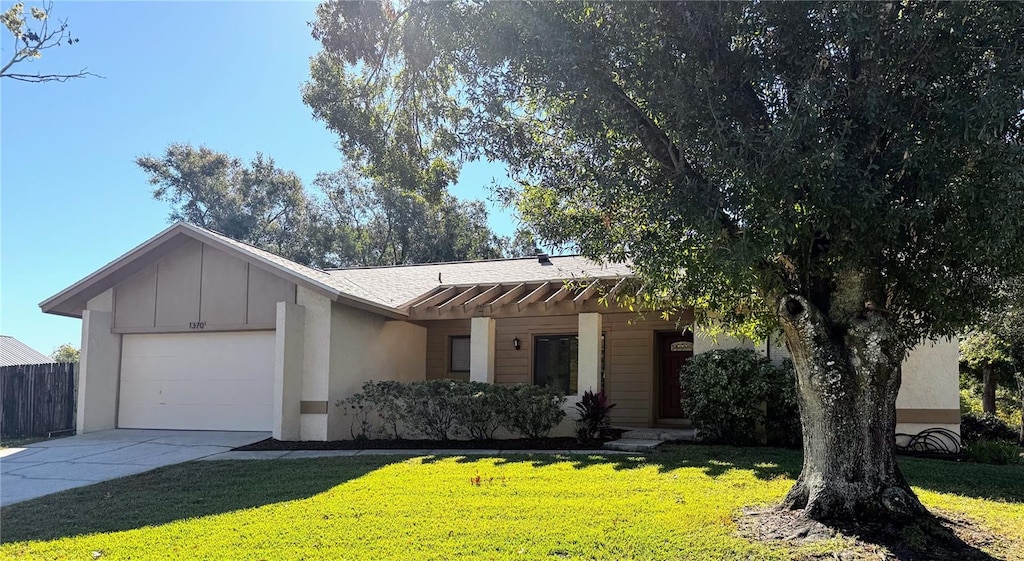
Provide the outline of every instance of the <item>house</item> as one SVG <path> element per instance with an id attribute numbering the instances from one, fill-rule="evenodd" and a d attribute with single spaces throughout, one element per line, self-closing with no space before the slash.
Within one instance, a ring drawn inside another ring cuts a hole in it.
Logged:
<path id="1" fill-rule="evenodd" d="M 35 350 L 12 336 L 4 335 L 0 335 L 0 367 L 9 366 L 51 363 L 55 361 L 52 358 Z"/>
<path id="2" fill-rule="evenodd" d="M 572 396 L 603 387 L 616 406 L 613 423 L 625 427 L 671 426 L 687 423 L 679 406 L 678 366 L 691 355 L 716 347 L 755 345 L 732 339 L 713 340 L 685 329 L 692 315 L 665 320 L 603 305 L 598 296 L 618 290 L 631 272 L 627 265 L 600 265 L 576 256 L 531 258 L 318 271 L 191 224 L 178 223 L 41 304 L 43 312 L 82 318 L 82 342 L 77 431 L 129 428 L 244 430 L 272 431 L 276 439 L 329 440 L 348 438 L 348 420 L 333 403 L 354 393 L 368 380 L 468 379 L 500 384 L 543 383 L 559 387 Z M 912 433 L 931 427 L 960 428 L 956 342 L 941 342 L 916 348 L 906 361 L 898 404 L 898 431 Z M 781 349 L 761 346 L 777 358 Z"/>

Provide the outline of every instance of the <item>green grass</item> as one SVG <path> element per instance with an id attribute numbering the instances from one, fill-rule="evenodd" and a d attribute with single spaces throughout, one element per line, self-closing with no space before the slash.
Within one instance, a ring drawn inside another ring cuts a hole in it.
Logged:
<path id="1" fill-rule="evenodd" d="M 0 440 L 0 449 L 7 448 L 17 448 L 25 446 L 25 445 L 64 437 L 72 435 L 74 433 L 69 432 L 50 438 L 44 436 L 17 438 L 12 438 Z"/>
<path id="2" fill-rule="evenodd" d="M 0 558 L 61 559 L 123 559 L 793 559 L 849 547 L 842 538 L 793 551 L 777 544 L 750 542 L 735 535 L 734 515 L 745 506 L 766 505 L 782 497 L 800 468 L 800 455 L 783 450 L 685 446 L 641 460 L 617 456 L 602 457 L 416 458 L 371 457 L 233 462 L 192 462 L 17 504 L 0 510 Z M 928 506 L 958 518 L 973 520 L 1001 537 L 984 547 L 1005 558 L 1024 558 L 1024 466 L 983 466 L 924 460 L 904 460 L 903 469 Z"/>

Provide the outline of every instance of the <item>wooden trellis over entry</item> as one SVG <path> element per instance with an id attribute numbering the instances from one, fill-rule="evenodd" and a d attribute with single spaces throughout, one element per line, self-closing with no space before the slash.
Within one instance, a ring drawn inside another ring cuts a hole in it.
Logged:
<path id="1" fill-rule="evenodd" d="M 615 297 L 626 285 L 630 277 L 576 280 L 557 280 L 516 283 L 490 283 L 466 285 L 442 285 L 403 306 L 410 320 L 460 319 L 483 316 L 502 317 L 565 314 L 598 311 L 607 307 L 602 300 L 607 302 L 610 307 L 617 308 L 614 303 Z"/>

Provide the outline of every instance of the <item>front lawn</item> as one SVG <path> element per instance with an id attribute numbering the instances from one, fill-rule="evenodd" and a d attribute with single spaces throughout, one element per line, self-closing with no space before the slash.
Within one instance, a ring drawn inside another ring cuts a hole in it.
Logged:
<path id="1" fill-rule="evenodd" d="M 735 535 L 734 517 L 743 507 L 765 505 L 782 497 L 800 468 L 800 454 L 783 450 L 682 446 L 643 459 L 612 456 L 473 458 L 425 458 L 364 457 L 297 460 L 192 462 L 13 505 L 0 511 L 0 557 L 39 559 L 652 559 L 832 559 L 834 552 L 852 547 L 844 537 L 797 547 L 771 542 L 752 542 Z M 981 531 L 979 547 L 1001 559 L 1024 559 L 1024 466 L 991 466 L 908 459 L 901 466 L 928 506 L 965 524 L 965 533 Z M 879 558 L 861 546 L 853 558 Z"/>

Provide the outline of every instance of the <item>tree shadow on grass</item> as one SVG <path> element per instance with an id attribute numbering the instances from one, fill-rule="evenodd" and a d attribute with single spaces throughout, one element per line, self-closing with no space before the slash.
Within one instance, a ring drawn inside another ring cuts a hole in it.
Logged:
<path id="1" fill-rule="evenodd" d="M 618 470 L 655 467 L 663 473 L 682 468 L 700 468 L 710 477 L 719 477 L 733 470 L 747 470 L 760 480 L 769 481 L 781 477 L 795 480 L 801 471 L 802 457 L 801 451 L 775 448 L 741 447 L 697 445 L 669 445 L 654 452 L 629 455 L 615 454 L 604 454 L 599 451 L 583 454 L 561 454 L 557 452 L 528 454 L 506 453 L 499 458 L 499 462 L 528 462 L 537 467 L 568 463 L 579 469 L 600 465 L 611 465 Z M 996 466 L 957 461 L 903 457 L 899 461 L 902 471 L 912 486 L 930 491 L 1014 503 L 1024 503 L 1024 465 Z M 461 462 L 474 462 L 485 456 L 468 455 L 464 456 L 439 454 L 424 461 L 454 460 Z"/>
<path id="2" fill-rule="evenodd" d="M 163 524 L 182 519 L 212 515 L 288 501 L 308 498 L 383 467 L 407 459 L 400 457 L 345 458 L 345 462 L 332 459 L 187 462 L 13 504 L 0 509 L 0 543 L 53 539 L 84 534 L 113 532 Z"/>
<path id="3" fill-rule="evenodd" d="M 554 451 L 547 453 L 518 453 L 510 451 L 497 458 L 496 464 L 528 462 L 536 468 L 567 463 L 578 469 L 583 469 L 600 465 L 609 465 L 618 470 L 628 470 L 655 467 L 659 472 L 666 473 L 682 468 L 700 468 L 710 477 L 718 477 L 735 470 L 748 470 L 758 479 L 768 481 L 783 477 L 795 479 L 800 469 L 800 456 L 789 451 L 769 448 L 737 448 L 721 446 L 689 446 L 669 447 L 668 449 L 649 453 L 625 454 L 610 454 L 596 451 L 579 454 L 567 454 Z M 424 458 L 423 462 L 455 461 L 462 463 L 471 463 L 490 456 L 468 455 L 448 455 L 439 453 L 433 456 Z"/>

